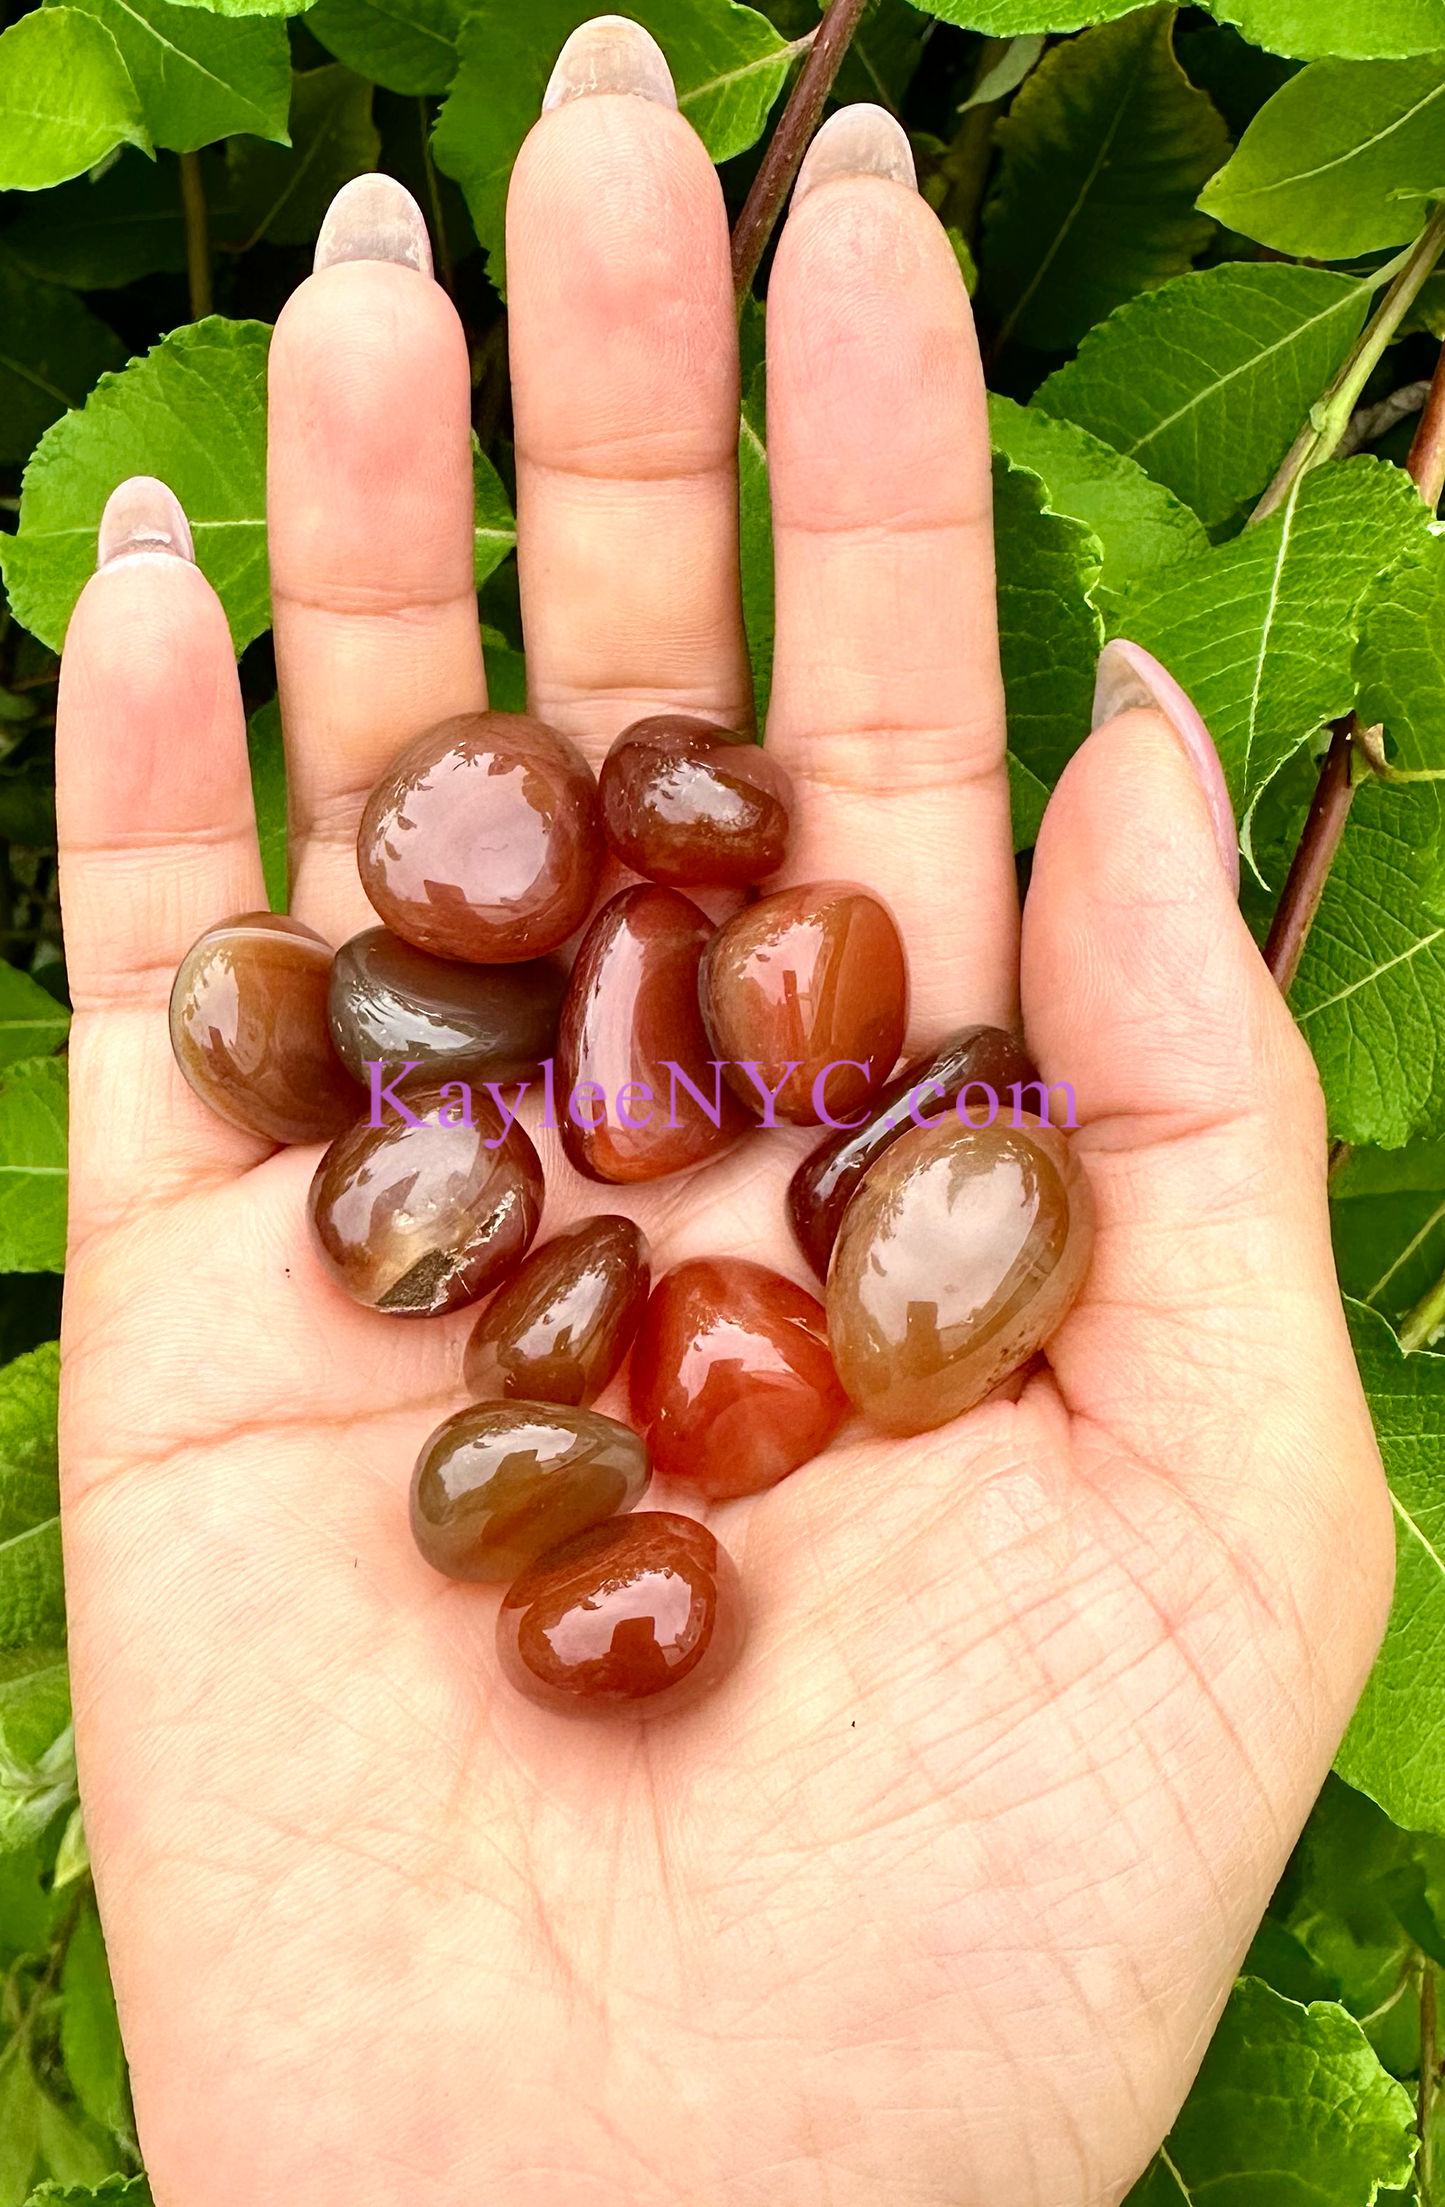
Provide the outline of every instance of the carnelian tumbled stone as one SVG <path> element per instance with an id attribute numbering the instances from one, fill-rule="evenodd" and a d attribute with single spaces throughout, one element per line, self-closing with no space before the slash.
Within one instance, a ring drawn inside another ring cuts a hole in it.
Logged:
<path id="1" fill-rule="evenodd" d="M 327 1273 L 356 1301 L 391 1315 L 427 1317 L 470 1303 L 497 1284 L 529 1248 L 540 1218 L 544 1191 L 541 1163 L 527 1133 L 514 1121 L 507 1126 L 486 1093 L 468 1095 L 461 1084 L 450 1085 L 463 1093 L 408 1092 L 403 1113 L 388 1106 L 334 1141 L 319 1164 L 308 1199 L 313 1243 Z"/>
<path id="2" fill-rule="evenodd" d="M 614 740 L 598 779 L 603 829 L 615 853 L 632 869 L 664 885 L 747 885 L 774 873 L 787 855 L 793 804 L 792 783 L 784 770 L 745 734 L 682 715 L 660 715 L 636 722 Z"/>
<path id="3" fill-rule="evenodd" d="M 450 1417 L 428 1438 L 415 1467 L 410 1496 L 410 1526 L 422 1556 L 437 1570 L 457 1580 L 502 1583 L 514 1578 L 538 1557 L 593 1526 L 631 1508 L 648 1485 L 650 1469 L 646 1445 L 629 1428 L 589 1410 L 520 1400 L 474 1404 Z"/>
<path id="4" fill-rule="evenodd" d="M 567 738 L 528 714 L 486 713 L 462 715 L 425 732 L 406 748 L 373 790 L 363 814 L 357 845 L 363 889 L 394 934 L 441 957 L 502 964 L 532 958 L 559 944 L 584 921 L 596 888 L 605 848 L 597 815 L 595 781 L 579 751 Z"/>
<path id="5" fill-rule="evenodd" d="M 564 1151 L 576 1170 L 595 1180 L 617 1184 L 647 1181 L 694 1166 L 732 1146 L 750 1122 L 710 1054 L 698 1007 L 699 963 L 714 929 L 698 907 L 674 889 L 645 885 L 621 891 L 606 904 L 587 930 L 573 968 L 559 1030 L 557 1105 Z"/>
<path id="6" fill-rule="evenodd" d="M 847 1204 L 869 1167 L 905 1132 L 914 1126 L 936 1123 L 953 1107 L 975 1120 L 989 1113 L 991 1092 L 995 1109 L 1017 1084 L 1021 1095 L 1012 1099 L 1021 1110 L 1030 1110 L 1028 1086 L 1039 1078 L 1021 1043 L 1008 1030 L 977 1024 L 952 1035 L 934 1052 L 915 1060 L 880 1092 L 862 1125 L 831 1135 L 798 1166 L 789 1185 L 787 1204 L 795 1239 L 820 1278 L 825 1278 L 832 1247 Z"/>
<path id="7" fill-rule="evenodd" d="M 795 1283 L 749 1259 L 721 1257 L 686 1262 L 667 1274 L 654 1291 L 633 1347 L 630 1382 L 633 1416 L 647 1433 L 657 1470 L 717 1499 L 754 1493 L 775 1484 L 826 1446 L 849 1407 L 831 1361 L 822 1304 Z"/>
<path id="8" fill-rule="evenodd" d="M 364 1101 L 333 1048 L 326 1012 L 331 949 L 312 929 L 284 915 L 254 911 L 229 920 L 202 933 L 180 964 L 170 998 L 170 1036 L 177 1063 L 188 1084 L 219 1117 L 270 1142 L 296 1144 L 330 1139 L 355 1118 Z"/>
<path id="9" fill-rule="evenodd" d="M 535 1075 L 538 1062 L 553 1050 L 567 975 L 562 964 L 549 958 L 486 967 L 435 957 L 378 926 L 353 937 L 338 950 L 333 963 L 328 1003 L 332 1041 L 351 1075 L 369 1085 L 371 1064 L 383 1065 L 382 1086 L 398 1079 L 409 1062 L 417 1069 L 405 1081 L 436 1086 L 450 1078 L 506 1080 Z"/>
<path id="10" fill-rule="evenodd" d="M 769 1125 L 775 1116 L 801 1124 L 848 1124 L 893 1072 L 904 1037 L 908 1000 L 906 959 L 898 930 L 885 905 L 869 891 L 850 883 L 822 882 L 786 889 L 748 906 L 718 929 L 705 951 L 698 985 L 706 1031 L 734 1089 Z"/>
<path id="11" fill-rule="evenodd" d="M 640 1229 L 625 1216 L 601 1215 L 583 1221 L 535 1248 L 483 1313 L 469 1339 L 464 1362 L 465 1381 L 475 1396 L 535 1399 L 558 1404 L 587 1405 L 601 1392 L 621 1365 L 646 1305 L 650 1281 L 649 1247 Z"/>
<path id="12" fill-rule="evenodd" d="M 747 1623 L 741 1581 L 732 1560 L 707 1527 L 689 1518 L 666 1512 L 638 1511 L 595 1527 L 540 1558 L 513 1583 L 502 1602 L 497 1628 L 500 1665 L 509 1681 L 532 1701 L 567 1714 L 644 1718 L 673 1713 L 699 1698 L 731 1669 L 741 1651 Z"/>
<path id="13" fill-rule="evenodd" d="M 909 1130 L 868 1171 L 843 1218 L 830 1263 L 827 1292 L 829 1334 L 839 1377 L 855 1405 L 893 1434 L 932 1430 L 974 1406 L 1043 1346 L 1062 1323 L 1083 1284 L 1093 1244 L 1093 1210 L 1088 1181 L 1063 1132 L 1033 1123 L 965 1127 L 954 1116 L 935 1128 Z"/>

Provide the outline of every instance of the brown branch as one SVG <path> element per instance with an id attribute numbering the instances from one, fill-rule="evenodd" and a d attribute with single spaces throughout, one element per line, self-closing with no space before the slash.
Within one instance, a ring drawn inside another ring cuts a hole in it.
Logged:
<path id="1" fill-rule="evenodd" d="M 201 320 L 213 311 L 212 267 L 206 202 L 199 153 L 191 152 L 180 155 L 180 176 L 188 276 L 191 320 Z"/>
<path id="2" fill-rule="evenodd" d="M 748 292 L 806 150 L 818 126 L 837 74 L 869 0 L 831 0 L 783 113 L 769 143 L 751 189 L 732 233 L 732 261 L 735 292 L 740 301 Z"/>
<path id="3" fill-rule="evenodd" d="M 1345 825 L 1353 792 L 1350 778 L 1354 714 L 1336 723 L 1303 830 L 1278 904 L 1264 952 L 1265 963 L 1284 994 L 1289 994 Z"/>
<path id="4" fill-rule="evenodd" d="M 1419 487 L 1424 501 L 1432 510 L 1437 507 L 1445 487 L 1445 344 L 1442 345 L 1417 430 L 1407 460 L 1407 469 Z"/>

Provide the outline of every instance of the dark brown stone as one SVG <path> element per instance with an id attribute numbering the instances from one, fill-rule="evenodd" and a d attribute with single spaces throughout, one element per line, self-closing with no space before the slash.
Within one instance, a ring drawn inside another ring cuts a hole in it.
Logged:
<path id="1" fill-rule="evenodd" d="M 792 782 L 783 769 L 745 734 L 681 715 L 663 715 L 637 721 L 614 740 L 598 780 L 603 829 L 617 857 L 640 874 L 668 886 L 751 884 L 775 872 L 787 856 L 793 808 Z"/>
<path id="2" fill-rule="evenodd" d="M 435 957 L 379 927 L 353 937 L 338 950 L 332 968 L 328 1005 L 331 1033 L 337 1051 L 355 1081 L 370 1084 L 369 1063 L 383 1063 L 382 1084 L 436 1085 L 453 1078 L 502 1081 L 536 1077 L 539 1061 L 553 1052 L 567 975 L 560 961 L 549 958 L 486 967 Z M 401 1075 L 407 1063 L 415 1063 L 415 1073 Z"/>
<path id="3" fill-rule="evenodd" d="M 590 1410 L 519 1400 L 474 1404 L 447 1419 L 428 1439 L 414 1471 L 410 1501 L 411 1528 L 421 1554 L 435 1569 L 457 1580 L 509 1582 L 547 1551 L 634 1505 L 648 1485 L 650 1469 L 646 1445 L 628 1428 Z"/>
<path id="4" fill-rule="evenodd" d="M 571 1405 L 588 1405 L 611 1380 L 626 1354 L 647 1302 L 650 1279 L 648 1245 L 638 1226 L 624 1216 L 602 1215 L 585 1220 L 535 1248 L 484 1311 L 467 1345 L 464 1367 L 465 1382 L 477 1397 L 522 1398 Z"/>

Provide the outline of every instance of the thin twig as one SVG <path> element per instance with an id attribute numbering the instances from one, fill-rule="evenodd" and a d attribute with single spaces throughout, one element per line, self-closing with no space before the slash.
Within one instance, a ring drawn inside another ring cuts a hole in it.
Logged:
<path id="1" fill-rule="evenodd" d="M 771 139 L 732 234 L 733 287 L 740 301 L 747 295 L 806 150 L 816 130 L 840 67 L 869 0 L 833 0 L 811 41 L 810 48 L 791 95 Z"/>
<path id="2" fill-rule="evenodd" d="M 1445 344 L 1442 344 L 1417 431 L 1407 459 L 1407 468 L 1419 487 L 1426 504 L 1433 509 L 1438 506 L 1445 487 Z"/>
<path id="3" fill-rule="evenodd" d="M 971 246 L 974 242 L 993 146 L 995 125 L 1007 102 L 1007 96 L 966 108 L 959 130 L 938 164 L 938 174 L 947 181 L 947 192 L 937 211 L 942 222 L 958 229 Z M 990 39 L 981 46 L 973 80 L 975 90 L 1014 42 L 1009 39 Z"/>
<path id="4" fill-rule="evenodd" d="M 212 266 L 207 209 L 199 153 L 191 152 L 180 155 L 180 177 L 184 219 L 191 320 L 200 320 L 213 312 Z"/>
<path id="5" fill-rule="evenodd" d="M 1341 838 L 1352 798 L 1351 757 L 1355 718 L 1353 714 L 1335 724 L 1306 822 L 1278 903 L 1264 953 L 1265 962 L 1283 994 L 1289 994 Z"/>
<path id="6" fill-rule="evenodd" d="M 1416 2171 L 1420 2207 L 1441 2207 L 1435 2181 L 1436 2102 L 1441 2080 L 1441 2055 L 1436 1964 L 1426 1955 L 1421 1962 L 1421 1988 L 1420 2021 L 1421 2045 L 1417 2110 L 1417 2126 L 1420 2143 Z"/>

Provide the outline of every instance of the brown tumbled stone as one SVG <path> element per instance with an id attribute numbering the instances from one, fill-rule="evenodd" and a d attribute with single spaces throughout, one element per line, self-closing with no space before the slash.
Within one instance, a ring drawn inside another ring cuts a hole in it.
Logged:
<path id="1" fill-rule="evenodd" d="M 625 864 L 652 880 L 670 886 L 751 884 L 776 871 L 787 855 L 793 808 L 792 784 L 785 771 L 745 734 L 682 715 L 661 715 L 636 722 L 614 740 L 598 778 L 601 816 L 608 842 Z"/>
<path id="2" fill-rule="evenodd" d="M 648 1245 L 640 1229 L 628 1218 L 605 1214 L 582 1221 L 535 1248 L 481 1315 L 468 1343 L 464 1363 L 465 1382 L 477 1397 L 526 1398 L 567 1405 L 589 1404 L 613 1378 L 629 1348 L 647 1302 L 650 1280 Z"/>
<path id="3" fill-rule="evenodd" d="M 437 1570 L 454 1579 L 483 1582 L 511 1581 L 544 1553 L 631 1507 L 645 1491 L 651 1472 L 644 1442 L 625 1426 L 589 1410 L 516 1400 L 474 1404 L 450 1417 L 428 1438 L 414 1471 L 410 1499 L 410 1525 L 421 1555 Z"/>
<path id="4" fill-rule="evenodd" d="M 407 1085 L 437 1085 L 451 1078 L 507 1080 L 535 1076 L 539 1062 L 553 1051 L 567 975 L 560 962 L 551 958 L 484 966 L 435 957 L 378 926 L 353 937 L 335 953 L 327 1005 L 334 1047 L 355 1080 L 368 1085 L 370 1064 L 384 1064 L 383 1085 L 402 1077 Z M 416 1071 L 403 1077 L 401 1069 L 410 1062 Z"/>
<path id="5" fill-rule="evenodd" d="M 177 1063 L 189 1085 L 218 1117 L 272 1142 L 298 1144 L 330 1139 L 356 1118 L 365 1101 L 334 1050 L 325 1012 L 332 951 L 316 932 L 288 916 L 254 911 L 206 930 L 181 961 L 170 998 L 170 1036 Z"/>

